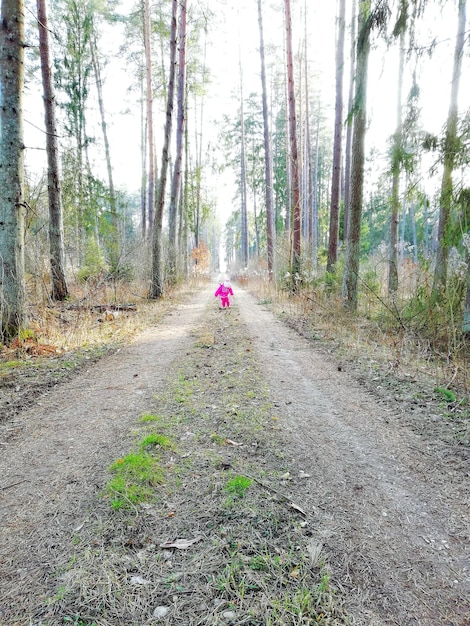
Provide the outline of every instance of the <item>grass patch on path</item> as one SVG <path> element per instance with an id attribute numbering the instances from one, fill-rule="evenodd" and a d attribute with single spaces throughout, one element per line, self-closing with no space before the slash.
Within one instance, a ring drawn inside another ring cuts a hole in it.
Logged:
<path id="1" fill-rule="evenodd" d="M 136 420 L 135 449 L 111 466 L 106 498 L 99 498 L 91 522 L 76 530 L 71 540 L 69 560 L 57 574 L 57 587 L 47 602 L 47 612 L 40 626 L 59 626 L 72 618 L 100 626 L 137 626 L 165 624 L 227 626 L 234 624 L 269 626 L 318 624 L 339 626 L 348 623 L 340 608 L 320 538 L 315 535 L 314 521 L 301 509 L 301 490 L 295 493 L 290 478 L 295 472 L 291 459 L 286 458 L 284 436 L 279 426 L 282 415 L 272 404 L 251 349 L 251 343 L 234 307 L 229 313 L 210 307 L 193 337 L 193 345 L 171 374 L 166 391 L 158 393 L 147 413 Z M 119 481 L 125 483 L 121 495 Z"/>

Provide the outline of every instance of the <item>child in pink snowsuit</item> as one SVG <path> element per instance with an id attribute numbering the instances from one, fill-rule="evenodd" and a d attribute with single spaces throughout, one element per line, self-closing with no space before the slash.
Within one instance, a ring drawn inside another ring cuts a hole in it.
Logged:
<path id="1" fill-rule="evenodd" d="M 220 284 L 213 297 L 221 297 L 221 304 L 222 308 L 230 307 L 230 303 L 229 296 L 234 296 L 230 281 L 225 281 Z"/>

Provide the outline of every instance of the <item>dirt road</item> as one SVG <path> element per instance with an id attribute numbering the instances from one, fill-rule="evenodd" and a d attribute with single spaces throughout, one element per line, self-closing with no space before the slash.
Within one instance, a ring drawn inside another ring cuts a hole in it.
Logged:
<path id="1" fill-rule="evenodd" d="M 187 605 L 183 614 L 181 597 L 190 592 L 179 588 L 172 597 L 173 608 L 161 616 L 156 609 L 126 603 L 126 618 L 118 619 L 117 599 L 97 600 L 83 618 L 86 593 L 76 587 L 100 586 L 100 574 L 77 583 L 78 559 L 86 560 L 98 544 L 103 551 L 119 542 L 156 576 L 152 583 L 133 577 L 155 599 L 163 577 L 149 566 L 151 547 L 116 540 L 117 526 L 121 535 L 144 523 L 140 513 L 134 522 L 110 520 L 106 505 L 96 500 L 107 479 L 107 467 L 133 446 L 137 418 L 160 402 L 179 376 L 191 382 L 187 372 L 197 370 L 191 402 L 173 398 L 172 416 L 182 407 L 187 412 L 171 427 L 178 430 L 181 465 L 190 455 L 194 464 L 179 484 L 161 495 L 161 509 L 151 510 L 163 534 L 174 524 L 174 510 L 185 510 L 184 529 L 208 540 L 197 552 L 201 578 L 214 537 L 209 537 L 209 494 L 219 493 L 213 466 L 254 463 L 265 464 L 264 477 L 275 460 L 287 472 L 281 490 L 300 505 L 309 523 L 309 532 L 327 559 L 332 583 L 343 612 L 342 623 L 370 626 L 468 626 L 470 622 L 470 468 L 465 459 L 402 422 L 401 412 L 376 400 L 331 358 L 316 352 L 313 344 L 286 327 L 251 296 L 238 287 L 232 311 L 217 311 L 210 286 L 121 351 L 95 364 L 41 398 L 34 407 L 0 424 L 0 625 L 51 626 L 67 623 L 125 626 L 149 624 L 304 624 L 322 621 L 308 616 L 276 619 L 270 608 L 251 609 L 242 620 L 228 610 L 219 615 L 209 601 L 209 581 L 197 595 L 194 581 L 191 594 L 207 598 Z M 268 398 L 273 408 L 265 424 L 276 422 L 276 429 L 261 428 L 251 446 L 229 451 L 225 436 L 219 441 L 213 433 L 223 429 L 236 435 L 235 426 L 226 419 L 227 406 L 213 400 L 220 386 L 232 388 L 231 413 L 240 413 L 248 397 L 254 412 L 260 392 L 247 392 L 243 382 L 230 382 L 237 373 L 250 370 L 244 359 L 253 359 L 269 391 Z M 64 610 L 67 583 L 74 587 L 73 612 Z M 212 329 L 208 340 L 201 341 L 202 329 Z M 207 486 L 197 492 L 211 466 Z M 102 551 L 95 559 L 103 564 L 108 557 Z M 137 602 L 135 587 L 130 588 L 133 602 Z M 81 554 L 73 545 L 84 545 Z"/>
<path id="2" fill-rule="evenodd" d="M 400 424 L 400 413 L 379 404 L 332 361 L 315 352 L 312 346 L 260 307 L 254 306 L 251 298 L 242 293 L 240 307 L 241 314 L 251 333 L 266 376 L 278 404 L 286 415 L 285 425 L 291 436 L 291 453 L 298 467 L 312 474 L 312 484 L 304 495 L 304 503 L 317 519 L 317 529 L 331 553 L 340 577 L 338 582 L 349 597 L 349 612 L 362 611 L 362 623 L 380 626 L 387 614 L 399 625 L 470 624 L 470 555 L 469 530 L 470 466 L 462 463 L 455 470 L 453 457 L 447 458 L 444 449 L 438 455 L 425 437 Z"/>

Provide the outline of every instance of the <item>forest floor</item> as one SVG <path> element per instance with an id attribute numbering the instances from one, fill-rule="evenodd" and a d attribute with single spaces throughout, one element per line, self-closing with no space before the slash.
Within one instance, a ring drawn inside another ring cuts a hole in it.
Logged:
<path id="1" fill-rule="evenodd" d="M 435 381 L 340 349 L 307 327 L 290 328 L 272 308 L 236 285 L 232 309 L 220 310 L 213 298 L 213 285 L 206 285 L 166 307 L 164 316 L 118 349 L 101 355 L 90 352 L 77 368 L 73 356 L 31 358 L 29 369 L 0 370 L 0 626 L 141 626 L 164 624 L 192 626 L 267 625 L 470 626 L 470 453 L 467 416 L 459 416 L 435 392 Z M 139 457 L 151 464 L 132 475 L 119 473 Z M 147 497 L 139 504 L 133 486 Z"/>

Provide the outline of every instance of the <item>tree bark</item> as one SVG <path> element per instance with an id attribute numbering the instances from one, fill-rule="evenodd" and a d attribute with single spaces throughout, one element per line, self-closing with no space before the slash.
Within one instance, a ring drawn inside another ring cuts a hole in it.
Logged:
<path id="1" fill-rule="evenodd" d="M 290 208 L 293 217 L 292 222 L 292 245 L 291 266 L 292 288 L 295 289 L 298 276 L 300 272 L 301 258 L 301 230 L 300 207 L 300 185 L 298 156 L 297 133 L 296 111 L 293 66 L 292 35 L 292 30 L 290 0 L 285 0 L 286 42 L 288 89 L 289 121 L 290 152 L 292 179 L 292 196 L 290 200 Z"/>
<path id="2" fill-rule="evenodd" d="M 440 196 L 440 207 L 438 231 L 438 245 L 432 291 L 433 300 L 441 300 L 445 295 L 447 284 L 447 272 L 449 245 L 448 238 L 448 230 L 452 205 L 453 183 L 452 176 L 455 164 L 457 153 L 458 98 L 461 74 L 463 52 L 465 40 L 466 10 L 466 0 L 459 0 L 458 9 L 458 26 L 454 56 L 453 72 L 450 102 L 446 126 L 444 153 L 444 165 Z"/>
<path id="3" fill-rule="evenodd" d="M 153 112 L 152 62 L 151 55 L 150 18 L 150 5 L 149 0 L 143 0 L 144 38 L 145 68 L 146 80 L 146 103 L 147 125 L 148 170 L 147 207 L 148 227 L 148 233 L 152 232 L 154 213 L 155 168 L 154 147 Z M 142 226 L 144 234 L 147 229 L 145 222 Z"/>
<path id="4" fill-rule="evenodd" d="M 163 294 L 164 271 L 163 254 L 163 243 L 162 239 L 163 231 L 163 219 L 164 205 L 169 159 L 169 147 L 171 135 L 175 87 L 176 65 L 177 31 L 177 18 L 178 0 L 172 0 L 172 10 L 170 40 L 170 62 L 166 114 L 166 119 L 162 152 L 161 174 L 160 177 L 156 207 L 155 222 L 153 228 L 152 265 L 151 284 L 149 297 L 153 299 L 160 298 Z"/>
<path id="5" fill-rule="evenodd" d="M 354 96 L 355 72 L 355 67 L 356 55 L 355 51 L 356 41 L 356 29 L 357 21 L 356 14 L 357 0 L 352 0 L 352 7 L 351 30 L 351 49 L 349 75 L 350 73 L 348 100 L 348 113 L 346 123 L 346 136 L 345 147 L 344 170 L 344 207 L 343 230 L 343 240 L 346 241 L 348 226 L 348 221 L 350 202 L 350 187 L 351 165 L 351 150 L 353 125 L 352 120 Z"/>
<path id="6" fill-rule="evenodd" d="M 141 209 L 141 230 L 143 239 L 146 239 L 147 229 L 147 166 L 146 162 L 147 150 L 147 131 L 145 109 L 146 106 L 145 97 L 144 77 L 141 80 L 141 108 L 140 112 L 141 126 L 141 187 L 140 191 Z"/>
<path id="7" fill-rule="evenodd" d="M 402 101 L 403 81 L 405 58 L 405 36 L 407 21 L 406 15 L 407 11 L 407 0 L 402 0 L 401 7 L 401 15 L 399 19 L 400 29 L 399 36 L 399 59 L 397 85 L 396 118 L 396 128 L 393 142 L 392 163 L 392 188 L 391 207 L 390 230 L 389 265 L 388 282 L 388 289 L 389 295 L 395 294 L 398 289 L 399 284 L 398 273 L 398 237 L 400 202 L 400 179 L 402 156 Z"/>
<path id="8" fill-rule="evenodd" d="M 349 213 L 345 263 L 342 294 L 344 304 L 349 310 L 357 311 L 358 299 L 358 286 L 360 255 L 360 242 L 364 176 L 364 159 L 366 124 L 366 104 L 368 64 L 370 48 L 370 0 L 359 0 L 358 33 L 356 60 L 356 71 L 354 109 L 354 122 L 352 148 L 351 187 L 350 209 Z"/>
<path id="9" fill-rule="evenodd" d="M 56 104 L 50 56 L 48 21 L 45 0 L 37 0 L 38 27 L 39 33 L 39 44 L 43 91 L 46 140 L 46 148 L 48 167 L 48 194 L 49 216 L 49 241 L 51 276 L 51 298 L 56 301 L 64 301 L 69 296 L 65 273 L 65 263 L 64 240 L 63 215 L 59 166 L 59 153 L 56 117 L 55 112 Z"/>
<path id="10" fill-rule="evenodd" d="M 185 80 L 186 60 L 185 56 L 186 52 L 186 0 L 181 0 L 180 17 L 179 46 L 178 79 L 177 112 L 176 151 L 169 209 L 169 277 L 170 281 L 175 282 L 177 277 L 177 258 L 178 254 L 177 235 L 177 218 L 181 185 L 183 144 L 185 120 Z"/>
<path id="11" fill-rule="evenodd" d="M 338 29 L 336 52 L 336 90 L 335 113 L 333 157 L 333 166 L 331 186 L 331 197 L 329 231 L 329 241 L 327 263 L 326 270 L 330 273 L 334 272 L 337 260 L 339 228 L 340 198 L 341 169 L 342 163 L 343 86 L 344 68 L 345 17 L 345 0 L 339 0 Z"/>
<path id="12" fill-rule="evenodd" d="M 269 281 L 272 281 L 274 268 L 275 237 L 273 199 L 273 169 L 271 141 L 268 117 L 268 108 L 266 79 L 265 56 L 262 11 L 262 5 L 261 0 L 258 0 L 258 18 L 260 41 L 260 50 L 261 72 L 262 94 L 263 122 L 264 144 L 265 168 L 265 194 L 266 216 L 267 255 L 268 277 Z"/>
<path id="13" fill-rule="evenodd" d="M 241 135 L 240 148 L 241 152 L 240 159 L 240 184 L 241 206 L 241 236 L 240 259 L 243 269 L 247 268 L 249 259 L 248 244 L 248 221 L 247 198 L 247 182 L 246 159 L 245 121 L 244 111 L 243 78 L 240 60 L 240 121 Z"/>
<path id="14" fill-rule="evenodd" d="M 24 7 L 23 0 L 2 0 L 1 7 L 0 43 L 0 234 L 0 336 L 2 340 L 11 338 L 19 332 L 26 320 L 25 297 L 24 238 L 24 216 L 25 212 L 23 171 L 24 157 L 23 128 L 24 50 L 25 43 L 24 32 Z"/>

